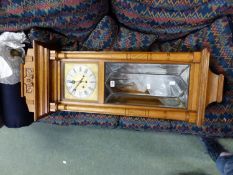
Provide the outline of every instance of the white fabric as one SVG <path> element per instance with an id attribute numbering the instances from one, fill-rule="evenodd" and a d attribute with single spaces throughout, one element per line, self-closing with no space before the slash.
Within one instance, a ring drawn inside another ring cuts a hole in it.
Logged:
<path id="1" fill-rule="evenodd" d="M 20 64 L 23 63 L 23 59 L 25 55 L 25 52 L 23 48 L 26 45 L 22 44 L 26 39 L 26 35 L 23 33 L 4 32 L 4 33 L 0 35 L 0 83 L 7 84 L 15 84 L 19 82 L 20 80 Z M 17 49 L 23 56 L 22 57 L 16 56 L 12 56 L 11 54 L 11 50 L 13 49 Z"/>
<path id="2" fill-rule="evenodd" d="M 3 57 L 0 56 L 0 79 L 6 78 L 12 75 L 13 73 L 12 69 L 11 68 L 8 64 Z"/>
<path id="3" fill-rule="evenodd" d="M 12 48 L 17 49 L 25 47 L 25 44 L 21 44 L 26 40 L 26 36 L 23 32 L 19 33 L 9 32 L 5 32 L 0 35 L 0 45 L 2 45 L 7 46 Z"/>

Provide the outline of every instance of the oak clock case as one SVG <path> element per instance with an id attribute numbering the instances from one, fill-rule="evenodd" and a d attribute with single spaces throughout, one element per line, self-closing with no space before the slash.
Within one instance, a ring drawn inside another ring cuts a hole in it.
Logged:
<path id="1" fill-rule="evenodd" d="M 217 75 L 209 70 L 209 60 L 210 54 L 207 49 L 197 52 L 182 52 L 177 53 L 173 52 L 166 53 L 162 52 L 113 52 L 109 51 L 101 52 L 57 51 L 50 50 L 35 42 L 33 42 L 33 49 L 29 49 L 25 60 L 25 64 L 21 65 L 21 95 L 25 96 L 29 111 L 34 112 L 34 119 L 37 120 L 45 116 L 50 113 L 58 111 L 72 111 L 107 114 L 136 117 L 158 118 L 161 119 L 186 121 L 201 126 L 204 121 L 205 109 L 207 105 L 213 102 L 221 102 L 222 98 L 223 84 L 224 79 L 223 75 Z"/>

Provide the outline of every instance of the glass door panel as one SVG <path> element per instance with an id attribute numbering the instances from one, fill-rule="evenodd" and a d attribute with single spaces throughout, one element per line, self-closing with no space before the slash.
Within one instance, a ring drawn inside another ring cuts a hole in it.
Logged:
<path id="1" fill-rule="evenodd" d="M 188 100 L 188 88 L 190 65 L 159 64 L 151 64 L 129 63 L 105 63 L 105 103 L 132 105 L 157 106 L 161 107 L 186 108 Z"/>

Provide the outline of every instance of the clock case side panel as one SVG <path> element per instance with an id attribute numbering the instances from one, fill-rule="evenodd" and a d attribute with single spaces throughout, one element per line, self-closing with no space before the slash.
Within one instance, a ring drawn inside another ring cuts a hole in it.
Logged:
<path id="1" fill-rule="evenodd" d="M 44 116 L 49 113 L 49 49 L 46 48 L 42 45 L 34 41 L 33 42 L 33 49 L 28 49 L 27 55 L 26 56 L 25 63 L 21 65 L 20 78 L 21 76 L 21 96 L 25 96 L 27 105 L 29 109 L 29 111 L 34 113 L 34 121 L 38 120 Z"/>
<path id="2" fill-rule="evenodd" d="M 214 73 L 209 69 L 210 53 L 207 49 L 203 49 L 201 53 L 201 58 L 199 78 L 199 87 L 198 87 L 196 95 L 198 96 L 197 107 L 197 120 L 196 122 L 197 126 L 201 126 L 204 124 L 205 114 L 205 110 L 208 105 L 213 102 L 217 102 L 219 103 L 222 101 L 223 95 L 224 78 L 223 74 L 218 75 Z"/>
<path id="3" fill-rule="evenodd" d="M 46 48 L 42 45 L 34 41 L 33 43 L 35 62 L 35 90 L 36 88 L 35 95 L 35 103 L 36 108 L 34 114 L 34 119 L 37 120 L 44 117 L 45 115 L 49 113 L 49 84 L 50 80 L 49 69 L 49 49 Z"/>
<path id="4" fill-rule="evenodd" d="M 50 105 L 49 103 L 50 110 L 51 112 L 55 112 L 59 109 L 57 107 L 59 102 L 61 98 L 61 85 L 60 87 L 61 79 L 61 61 L 57 59 L 56 51 L 50 51 L 50 58 L 49 56 L 50 62 L 49 61 L 50 67 L 50 71 L 49 69 L 50 75 L 49 79 L 50 81 L 50 87 L 49 91 L 50 91 L 49 95 L 49 99 Z"/>

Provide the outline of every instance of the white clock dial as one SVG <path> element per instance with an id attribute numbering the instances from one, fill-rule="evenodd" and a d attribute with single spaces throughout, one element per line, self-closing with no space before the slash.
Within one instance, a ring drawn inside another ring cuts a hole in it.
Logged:
<path id="1" fill-rule="evenodd" d="M 90 68 L 84 65 L 74 65 L 68 73 L 65 79 L 65 84 L 67 89 L 69 93 L 75 97 L 82 99 L 91 96 L 94 91 L 96 87 L 96 77 L 95 75 Z"/>

